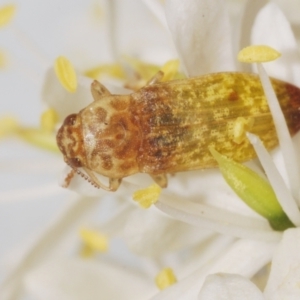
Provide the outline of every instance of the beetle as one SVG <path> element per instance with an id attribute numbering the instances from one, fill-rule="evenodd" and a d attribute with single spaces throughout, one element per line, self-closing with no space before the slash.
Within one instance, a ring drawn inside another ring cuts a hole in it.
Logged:
<path id="1" fill-rule="evenodd" d="M 250 73 L 226 72 L 203 75 L 199 77 L 162 82 L 163 73 L 159 72 L 146 86 L 128 95 L 113 95 L 102 84 L 95 80 L 90 86 L 94 102 L 76 114 L 68 115 L 57 134 L 57 143 L 66 163 L 76 172 L 80 174 L 97 187 L 110 191 L 117 190 L 123 178 L 139 172 L 148 173 L 159 186 L 167 187 L 167 174 L 184 171 L 216 167 L 217 163 L 208 149 L 212 147 L 224 155 L 238 162 L 246 161 L 256 157 L 255 152 L 244 132 L 249 131 L 259 136 L 268 150 L 278 146 L 278 140 L 270 111 L 258 75 Z M 291 135 L 296 133 L 300 126 L 300 89 L 288 83 L 275 79 L 270 79 L 281 106 Z M 105 185 L 99 181 L 94 172 L 109 177 L 109 184 Z"/>

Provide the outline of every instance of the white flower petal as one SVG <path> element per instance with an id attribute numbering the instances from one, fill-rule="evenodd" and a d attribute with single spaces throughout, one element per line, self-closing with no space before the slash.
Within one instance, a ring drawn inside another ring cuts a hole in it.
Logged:
<path id="1" fill-rule="evenodd" d="M 226 235 L 215 234 L 200 242 L 202 243 L 193 247 L 188 257 L 181 266 L 176 266 L 177 273 L 183 278 L 187 277 L 194 272 L 199 269 L 205 267 L 208 263 L 208 265 L 218 257 L 222 256 L 236 241 L 235 237 L 226 236 Z M 201 229 L 198 231 L 202 231 Z"/>
<path id="2" fill-rule="evenodd" d="M 251 33 L 253 25 L 254 22 L 258 12 L 264 5 L 268 3 L 268 0 L 247 0 L 247 1 L 244 7 L 243 13 L 241 19 L 241 26 L 239 34 L 240 34 L 240 38 L 237 51 L 239 51 L 244 48 L 250 45 Z M 245 71 L 249 71 L 249 73 L 251 69 L 251 65 L 247 64 L 241 64 L 241 68 Z"/>
<path id="3" fill-rule="evenodd" d="M 269 3 L 262 9 L 257 16 L 253 27 L 251 40 L 253 44 L 262 44 L 270 46 L 279 51 L 282 55 L 282 57 L 273 62 L 267 63 L 265 65 L 266 70 L 269 75 L 295 84 L 299 86 L 300 84 L 300 58 L 298 46 L 289 23 L 277 5 L 273 3 Z"/>
<path id="4" fill-rule="evenodd" d="M 277 3 L 281 8 L 285 14 L 288 18 L 290 22 L 294 23 L 299 25 L 300 23 L 299 15 L 300 7 L 300 2 L 297 0 L 273 0 L 273 2 Z"/>
<path id="5" fill-rule="evenodd" d="M 262 164 L 275 193 L 280 204 L 282 208 L 288 217 L 295 226 L 300 226 L 300 213 L 296 203 L 277 169 L 272 160 L 267 150 L 263 145 L 262 141 L 255 134 L 248 133 L 247 135 L 257 154 Z"/>
<path id="6" fill-rule="evenodd" d="M 176 219 L 198 227 L 203 228 L 227 235 L 258 240 L 273 241 L 279 241 L 281 234 L 272 230 L 267 221 L 259 218 L 251 217 L 247 217 L 237 213 L 233 213 L 225 209 L 222 209 L 208 205 L 194 203 L 189 201 L 185 201 L 174 195 L 168 197 L 164 196 L 155 204 L 157 208 Z"/>
<path id="7" fill-rule="evenodd" d="M 282 152 L 289 181 L 289 185 L 292 194 L 294 198 L 299 202 L 299 185 L 300 177 L 299 170 L 294 166 L 297 166 L 299 162 L 297 156 L 296 151 L 293 147 L 293 143 L 282 111 L 279 104 L 277 97 L 273 88 L 270 80 L 262 64 L 258 63 L 257 66 L 261 83 L 268 102 L 269 108 L 271 112 L 273 117 L 277 135 L 278 135 L 279 143 L 281 151 Z"/>
<path id="8" fill-rule="evenodd" d="M 186 71 L 189 76 L 195 76 L 207 73 L 235 70 L 235 65 L 233 57 L 231 41 L 231 32 L 227 10 L 225 1 L 219 0 L 166 0 L 166 15 L 169 27 L 173 37 L 180 58 Z"/>
<path id="9" fill-rule="evenodd" d="M 165 16 L 164 9 L 162 1 L 158 0 L 142 0 L 149 9 L 160 22 L 165 28 L 166 30 L 168 27 L 167 22 Z"/>
<path id="10" fill-rule="evenodd" d="M 239 240 L 222 252 L 223 253 L 211 259 L 209 263 L 203 266 L 187 277 L 181 280 L 176 284 L 163 291 L 155 296 L 151 300 L 195 299 L 196 298 L 207 276 L 207 275 L 217 273 L 233 273 L 241 275 L 247 278 L 251 278 L 255 274 L 271 260 L 271 257 L 275 248 L 276 244 L 274 243 L 257 242 L 249 240 Z"/>
<path id="11" fill-rule="evenodd" d="M 298 228 L 296 229 L 290 229 L 284 232 L 283 238 L 278 247 L 274 255 L 272 262 L 272 266 L 268 282 L 264 292 L 266 299 L 279 300 L 284 299 L 295 300 L 300 298 L 300 254 L 300 229 Z"/>
<path id="12" fill-rule="evenodd" d="M 128 269 L 125 269 L 120 266 L 117 267 L 106 263 L 99 263 L 95 261 L 75 259 L 68 259 L 64 258 L 47 262 L 41 265 L 26 275 L 25 282 L 26 289 L 31 295 L 44 300 L 90 300 L 101 299 L 105 300 L 118 299 L 130 300 L 137 299 L 147 299 L 155 290 L 154 285 L 140 274 L 135 273 Z"/>
<path id="13" fill-rule="evenodd" d="M 245 278 L 239 275 L 231 274 L 215 274 L 207 276 L 207 277 L 199 294 L 198 300 L 257 300 L 263 300 L 264 298 L 261 292 L 252 282 Z"/>
<path id="14" fill-rule="evenodd" d="M 176 54 L 172 47 L 172 43 L 171 39 L 167 34 L 160 22 L 153 18 L 153 13 L 145 5 L 142 1 L 123 0 L 121 1 L 115 1 L 115 16 L 116 16 L 114 25 L 116 42 L 115 41 L 117 55 L 120 59 L 122 55 L 134 56 L 145 61 L 149 61 L 153 63 L 164 64 L 168 60 L 173 59 Z M 159 11 L 158 14 L 162 15 Z"/>
<path id="15" fill-rule="evenodd" d="M 74 202 L 74 198 L 72 203 L 68 203 L 59 216 L 40 232 L 39 236 L 29 245 L 25 249 L 20 260 L 16 266 L 2 283 L 0 287 L 0 299 L 9 299 L 13 298 L 13 295 L 17 295 L 20 291 L 24 275 L 31 269 L 37 265 L 40 261 L 44 259 L 55 251 L 60 251 L 64 248 L 63 252 L 73 247 L 73 236 L 70 235 L 70 230 L 78 226 L 90 211 L 98 202 L 98 198 L 81 198 Z"/>
<path id="16" fill-rule="evenodd" d="M 125 226 L 124 237 L 128 246 L 132 251 L 141 255 L 157 256 L 183 249 L 191 247 L 212 235 L 212 233 L 205 230 L 200 230 L 197 228 L 172 219 L 162 214 L 154 208 L 151 208 L 146 210 L 141 209 L 135 210 L 128 216 L 128 221 Z"/>
<path id="17" fill-rule="evenodd" d="M 83 108 L 92 103 L 93 99 L 90 90 L 88 86 L 79 84 L 75 93 L 70 93 L 65 90 L 62 86 L 58 80 L 56 76 L 53 67 L 46 72 L 42 93 L 42 98 L 43 102 L 47 104 L 47 106 L 55 109 L 59 116 L 60 121 L 63 121 L 66 116 L 72 113 L 77 113 Z"/>

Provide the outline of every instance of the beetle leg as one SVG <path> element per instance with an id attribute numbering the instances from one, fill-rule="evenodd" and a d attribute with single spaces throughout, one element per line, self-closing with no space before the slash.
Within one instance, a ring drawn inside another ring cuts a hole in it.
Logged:
<path id="1" fill-rule="evenodd" d="M 62 187 L 67 188 L 70 184 L 76 173 L 77 172 L 73 169 L 71 169 L 68 173 L 64 180 L 64 183 L 63 181 Z"/>
<path id="2" fill-rule="evenodd" d="M 95 80 L 94 80 L 91 85 L 91 92 L 93 96 L 95 102 L 96 101 L 101 100 L 102 97 L 107 96 L 112 94 L 107 90 L 105 86 L 100 83 L 99 81 Z"/>
<path id="3" fill-rule="evenodd" d="M 116 191 L 120 185 L 122 180 L 122 178 L 109 178 L 109 185 L 107 186 L 101 183 L 92 171 L 86 168 L 83 168 L 89 177 L 86 177 L 87 181 L 88 180 L 98 188 L 101 188 L 108 191 Z"/>
<path id="4" fill-rule="evenodd" d="M 162 174 L 156 175 L 150 174 L 150 175 L 155 182 L 157 184 L 162 188 L 166 188 L 168 183 L 168 180 L 166 174 Z"/>
<path id="5" fill-rule="evenodd" d="M 147 83 L 146 86 L 149 85 L 151 85 L 161 82 L 162 78 L 163 78 L 164 74 L 162 71 L 158 71 Z"/>
<path id="6" fill-rule="evenodd" d="M 112 191 L 116 191 L 120 185 L 122 181 L 122 178 L 109 178 L 109 190 Z"/>

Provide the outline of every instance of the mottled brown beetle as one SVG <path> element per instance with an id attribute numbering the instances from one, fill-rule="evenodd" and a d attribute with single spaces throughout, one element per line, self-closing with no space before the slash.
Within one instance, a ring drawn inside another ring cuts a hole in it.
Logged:
<path id="1" fill-rule="evenodd" d="M 154 181 L 162 187 L 168 186 L 166 174 L 197 169 L 216 167 L 216 163 L 209 150 L 210 145 L 224 155 L 240 162 L 255 158 L 255 151 L 243 133 L 247 130 L 259 136 L 269 150 L 279 144 L 272 119 L 258 75 L 247 73 L 217 73 L 188 79 L 160 82 L 163 74 L 159 73 L 145 87 L 128 95 L 113 95 L 102 85 L 98 81 L 94 81 L 91 86 L 94 102 L 76 114 L 67 117 L 57 134 L 57 142 L 67 164 L 97 187 L 112 191 L 117 190 L 123 177 L 140 172 L 150 174 Z M 295 134 L 300 128 L 300 89 L 283 81 L 272 79 L 272 84 L 278 98 L 291 134 Z M 109 186 L 101 184 L 93 172 L 109 177 Z M 238 129 L 245 124 L 245 130 Z M 85 170 L 86 176 L 80 169 Z"/>

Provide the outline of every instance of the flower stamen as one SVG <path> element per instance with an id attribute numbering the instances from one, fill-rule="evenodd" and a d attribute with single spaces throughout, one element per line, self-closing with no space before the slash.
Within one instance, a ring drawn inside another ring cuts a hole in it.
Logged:
<path id="1" fill-rule="evenodd" d="M 54 109 L 50 108 L 43 112 L 40 119 L 40 123 L 41 129 L 46 131 L 48 132 L 52 132 L 55 128 L 55 126 L 59 120 L 57 112 Z"/>
<path id="2" fill-rule="evenodd" d="M 14 15 L 16 10 L 16 6 L 12 4 L 8 5 L 6 5 L 1 7 L 0 10 L 0 27 L 2 27 L 9 23 L 12 19 Z"/>
<path id="3" fill-rule="evenodd" d="M 84 244 L 83 251 L 80 253 L 85 257 L 89 257 L 93 254 L 97 252 L 106 252 L 108 249 L 108 240 L 106 236 L 99 232 L 95 230 L 91 230 L 86 228 L 82 228 L 79 233 L 80 236 Z"/>
<path id="4" fill-rule="evenodd" d="M 281 151 L 282 151 L 284 161 L 293 197 L 300 203 L 298 185 L 300 181 L 299 169 L 297 168 L 298 164 L 297 158 L 291 137 L 282 111 L 279 104 L 278 100 L 269 78 L 260 62 L 273 60 L 279 57 L 280 53 L 268 46 L 251 46 L 244 49 L 239 53 L 238 58 L 240 61 L 247 62 L 257 62 L 257 66 L 259 75 L 270 110 L 272 115 L 278 138 Z M 254 55 L 250 58 L 252 53 Z"/>
<path id="5" fill-rule="evenodd" d="M 253 63 L 274 61 L 275 60 L 281 56 L 281 53 L 270 47 L 265 45 L 258 45 L 254 46 L 250 46 L 243 49 L 238 53 L 238 59 L 240 62 L 249 63 Z"/>
<path id="6" fill-rule="evenodd" d="M 72 64 L 66 57 L 60 56 L 55 60 L 55 64 L 54 67 L 56 75 L 61 84 L 68 92 L 73 93 L 76 91 L 77 87 L 77 78 L 75 70 Z"/>
<path id="7" fill-rule="evenodd" d="M 266 173 L 279 202 L 282 208 L 289 218 L 296 226 L 300 226 L 300 213 L 295 201 L 286 186 L 283 180 L 273 162 L 270 155 L 259 138 L 259 137 L 251 133 L 247 133 L 248 138 L 253 146 L 260 161 Z"/>
<path id="8" fill-rule="evenodd" d="M 163 290 L 172 285 L 176 283 L 177 281 L 176 277 L 172 269 L 170 268 L 165 268 L 161 270 L 156 277 L 155 280 L 157 287 L 161 290 Z"/>
<path id="9" fill-rule="evenodd" d="M 161 192 L 161 188 L 156 184 L 153 184 L 147 188 L 136 191 L 133 195 L 133 199 L 138 202 L 141 207 L 144 208 L 149 208 L 151 205 L 156 203 L 157 202 Z"/>

